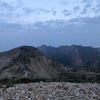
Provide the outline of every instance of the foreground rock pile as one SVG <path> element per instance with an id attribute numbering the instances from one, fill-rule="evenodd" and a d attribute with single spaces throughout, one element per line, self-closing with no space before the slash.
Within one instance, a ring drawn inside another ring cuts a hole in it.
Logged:
<path id="1" fill-rule="evenodd" d="M 37 83 L 21 84 L 17 84 L 11 87 L 1 87 L 0 90 L 0 100 L 100 100 L 100 84 L 94 83 L 95 84 L 89 83 L 74 83 L 58 82 L 53 82 L 49 83 L 39 82 L 41 83 Z"/>

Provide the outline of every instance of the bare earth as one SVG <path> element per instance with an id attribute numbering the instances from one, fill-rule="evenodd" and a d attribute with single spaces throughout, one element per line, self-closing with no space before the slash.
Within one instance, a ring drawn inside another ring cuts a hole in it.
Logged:
<path id="1" fill-rule="evenodd" d="M 23 84 L 17 84 L 12 87 L 7 88 L 7 87 L 2 86 L 0 89 L 0 100 L 100 100 L 100 84 L 95 83 L 91 84 L 93 83 L 72 83 L 66 82 L 68 83 L 64 82 L 52 82 L 48 83 L 40 82 L 39 83 L 35 83 Z"/>

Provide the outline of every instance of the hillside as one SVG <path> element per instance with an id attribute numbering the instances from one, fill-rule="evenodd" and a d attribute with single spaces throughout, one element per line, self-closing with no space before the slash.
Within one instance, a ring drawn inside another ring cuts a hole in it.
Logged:
<path id="1" fill-rule="evenodd" d="M 98 68 L 100 72 L 100 52 L 96 49 L 92 47 L 76 46 L 78 45 L 66 46 L 55 47 L 47 46 L 43 45 L 43 46 L 38 47 L 38 49 L 50 57 L 54 60 L 60 63 L 66 65 L 64 66 L 69 66 L 73 68 L 79 68 L 93 70 L 91 69 L 98 71 Z"/>
<path id="2" fill-rule="evenodd" d="M 54 62 L 54 58 L 51 57 L 51 58 L 47 56 L 43 53 L 37 49 L 33 47 L 29 46 L 21 46 L 5 52 L 1 52 L 0 55 L 0 82 L 4 82 L 8 80 L 9 81 L 10 79 L 11 83 L 13 80 L 19 82 L 19 81 L 21 82 L 25 81 L 24 82 L 36 81 L 38 78 L 38 80 L 55 81 L 63 81 L 80 82 L 88 81 L 91 82 L 98 81 L 99 83 L 100 75 L 99 73 L 90 72 L 82 70 L 84 69 L 78 70 L 71 70 L 73 69 L 69 66 L 68 65 L 66 66 L 59 63 L 57 63 L 56 59 Z M 60 48 L 58 51 L 54 51 L 57 49 L 55 48 L 51 48 L 55 50 L 52 50 L 53 54 L 57 54 L 59 50 L 59 54 L 53 57 L 56 57 L 64 59 L 65 55 L 63 49 Z M 75 54 L 72 61 L 74 60 L 74 57 L 76 57 L 75 60 L 77 57 L 76 52 L 74 52 Z M 59 56 L 60 54 L 64 54 L 60 56 Z M 48 51 L 49 53 L 51 52 L 49 51 Z M 66 59 L 65 62 L 66 64 Z M 80 60 L 79 58 L 78 60 Z M 67 55 L 67 52 L 66 53 Z"/>
<path id="3" fill-rule="evenodd" d="M 99 51 L 100 51 L 100 48 L 95 48 Z"/>
<path id="4" fill-rule="evenodd" d="M 0 53 L 0 79 L 8 78 L 9 79 L 13 78 L 17 79 L 22 78 L 29 78 L 33 79 L 38 78 L 45 78 L 49 79 L 57 77 L 57 75 L 59 72 L 56 65 L 55 65 L 53 61 L 42 53 L 37 49 L 33 47 L 27 46 L 24 46 L 20 47 L 13 49 L 12 50 Z"/>

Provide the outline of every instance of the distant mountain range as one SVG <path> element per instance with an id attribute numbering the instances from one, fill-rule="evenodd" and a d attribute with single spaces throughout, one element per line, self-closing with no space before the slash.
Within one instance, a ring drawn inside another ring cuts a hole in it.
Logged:
<path id="1" fill-rule="evenodd" d="M 78 45 L 67 46 L 53 47 L 44 45 L 39 47 L 38 48 L 38 49 L 51 58 L 55 61 L 59 62 L 59 63 L 64 65 L 67 66 L 71 67 L 72 68 L 80 68 L 88 70 L 96 71 L 100 71 L 100 48 L 97 49 L 92 47 L 88 47 L 80 46 L 81 45 L 77 46 Z"/>
<path id="2" fill-rule="evenodd" d="M 75 46 L 77 45 L 69 46 L 62 46 L 55 48 L 56 47 L 47 46 L 43 45 L 45 46 L 38 47 L 38 49 L 34 47 L 28 46 L 24 46 L 18 47 L 8 51 L 0 53 L 0 82 L 3 80 L 7 79 L 12 80 L 17 80 L 25 78 L 32 79 L 43 79 L 55 81 L 79 81 L 95 81 L 99 79 L 100 77 L 100 71 L 99 72 L 100 67 L 100 52 L 96 49 L 91 47 Z M 85 68 L 88 69 L 92 69 L 92 71 L 90 70 L 84 70 Z M 99 73 L 96 73 L 97 70 Z M 76 68 L 77 70 L 74 69 Z"/>
<path id="3" fill-rule="evenodd" d="M 100 51 L 100 48 L 97 48 L 98 51 Z"/>

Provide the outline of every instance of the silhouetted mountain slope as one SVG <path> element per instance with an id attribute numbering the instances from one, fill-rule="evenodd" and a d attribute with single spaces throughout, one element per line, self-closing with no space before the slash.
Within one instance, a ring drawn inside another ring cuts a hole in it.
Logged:
<path id="1" fill-rule="evenodd" d="M 54 47 L 48 46 L 42 45 L 44 46 L 38 47 L 38 49 L 50 57 L 54 60 L 65 65 L 66 66 L 82 68 L 91 69 L 96 69 L 94 68 L 99 69 L 100 69 L 100 52 L 96 49 L 92 47 L 86 47 L 74 45 L 70 46 L 66 46 Z"/>

